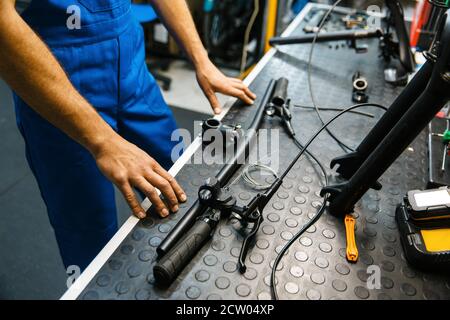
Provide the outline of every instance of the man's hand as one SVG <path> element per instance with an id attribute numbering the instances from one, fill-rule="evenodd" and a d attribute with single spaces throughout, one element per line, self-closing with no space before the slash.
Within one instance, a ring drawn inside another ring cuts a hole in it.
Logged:
<path id="1" fill-rule="evenodd" d="M 77 91 L 70 82 L 61 66 L 39 37 L 30 28 L 16 12 L 13 0 L 7 1 L 0 0 L 0 74 L 18 95 L 43 117 L 60 129 L 91 152 L 104 175 L 120 188 L 135 215 L 141 218 L 145 217 L 145 212 L 134 194 L 133 186 L 147 195 L 161 216 L 168 216 L 169 210 L 177 212 L 179 201 L 186 201 L 186 195 L 174 179 L 153 159 L 144 152 L 119 136 L 100 116 L 96 111 Z M 165 198 L 167 205 L 159 198 L 156 188 L 160 190 Z"/>
<path id="2" fill-rule="evenodd" d="M 238 98 L 247 104 L 252 105 L 257 96 L 239 79 L 227 77 L 207 58 L 206 62 L 199 64 L 196 69 L 197 80 L 205 95 L 209 101 L 213 109 L 215 114 L 221 113 L 221 105 L 217 98 L 216 93 L 220 93 Z"/>
<path id="3" fill-rule="evenodd" d="M 175 179 L 152 158 L 139 148 L 117 135 L 110 141 L 93 153 L 98 166 L 105 176 L 117 186 L 124 196 L 135 216 L 141 219 L 146 217 L 145 212 L 137 198 L 133 188 L 138 189 L 146 195 L 155 207 L 158 214 L 162 217 L 168 217 L 169 211 L 176 212 L 179 208 L 179 202 L 186 202 L 186 195 Z M 156 188 L 160 190 L 164 197 L 166 203 L 162 201 L 157 192 Z"/>

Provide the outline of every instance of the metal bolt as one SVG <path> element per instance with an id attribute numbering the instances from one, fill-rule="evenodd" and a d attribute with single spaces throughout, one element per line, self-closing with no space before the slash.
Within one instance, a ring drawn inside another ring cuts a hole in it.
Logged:
<path id="1" fill-rule="evenodd" d="M 448 71 L 442 74 L 442 79 L 447 82 L 450 82 L 450 72 Z"/>

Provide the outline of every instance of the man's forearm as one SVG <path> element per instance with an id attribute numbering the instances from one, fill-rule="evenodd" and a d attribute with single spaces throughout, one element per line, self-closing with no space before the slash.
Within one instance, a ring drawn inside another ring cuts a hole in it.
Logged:
<path id="1" fill-rule="evenodd" d="M 148 154 L 119 136 L 99 115 L 96 111 L 77 91 L 70 82 L 65 72 L 46 46 L 21 18 L 16 12 L 14 6 L 14 0 L 0 0 L 0 76 L 35 110 L 46 119 L 84 146 L 92 153 L 101 172 L 118 187 L 135 215 L 140 218 L 144 218 L 146 214 L 132 188 L 140 190 L 148 197 L 160 215 L 165 218 L 169 213 L 169 209 L 175 212 L 179 209 L 178 203 L 186 201 L 186 195 L 173 177 L 167 172 L 152 158 Z M 167 205 L 162 201 L 155 188 L 160 190 L 166 199 Z"/>
<path id="2" fill-rule="evenodd" d="M 182 48 L 195 66 L 201 65 L 208 57 L 197 31 L 189 9 L 185 0 L 150 0 L 150 1 L 157 12 L 170 32 L 176 39 L 178 43 Z"/>
<path id="3" fill-rule="evenodd" d="M 95 110 L 77 91 L 72 85 L 63 69 L 47 47 L 42 41 L 15 11 L 13 1 L 2 1 L 0 8 L 0 75 L 20 97 L 44 118 L 62 130 L 72 138 L 84 146 L 93 153 L 105 141 L 109 139 L 114 132 Z"/>
<path id="4" fill-rule="evenodd" d="M 208 55 L 202 43 L 185 0 L 149 0 L 159 14 L 165 25 L 176 39 L 194 65 L 198 82 L 215 113 L 218 114 L 221 112 L 221 105 L 215 93 L 220 93 L 239 98 L 247 104 L 251 105 L 256 97 L 240 79 L 235 79 L 227 77 L 209 60 Z"/>

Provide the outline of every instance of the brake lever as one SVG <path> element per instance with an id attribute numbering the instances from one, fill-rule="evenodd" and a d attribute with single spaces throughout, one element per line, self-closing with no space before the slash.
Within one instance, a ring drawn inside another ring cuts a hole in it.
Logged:
<path id="1" fill-rule="evenodd" d="M 253 222 L 253 226 L 250 232 L 246 236 L 243 241 L 240 252 L 238 264 L 240 273 L 243 274 L 246 272 L 247 268 L 245 263 L 247 255 L 249 250 L 250 244 L 254 239 L 263 221 L 263 214 L 257 209 L 243 219 L 247 222 Z"/>
<path id="2" fill-rule="evenodd" d="M 269 104 L 267 108 L 266 113 L 268 116 L 275 117 L 273 116 L 279 117 L 284 127 L 287 131 L 287 132 L 291 137 L 295 136 L 295 131 L 294 131 L 291 123 L 292 115 L 291 111 L 290 110 L 291 101 L 289 98 L 286 102 L 281 105 L 276 105 L 272 103 Z"/>
<path id="3" fill-rule="evenodd" d="M 246 237 L 244 238 L 239 257 L 239 271 L 243 274 L 247 270 L 245 263 L 246 258 L 249 248 L 250 243 L 254 238 L 264 220 L 263 215 L 263 210 L 267 204 L 283 183 L 283 179 L 277 178 L 273 183 L 271 187 L 263 193 L 260 193 L 255 196 L 248 205 L 242 208 L 239 214 L 242 218 L 242 222 L 247 223 L 254 223 L 252 230 L 248 233 Z"/>
<path id="4" fill-rule="evenodd" d="M 295 132 L 293 128 L 291 123 L 292 117 L 292 115 L 290 111 L 291 101 L 289 98 L 286 104 L 282 106 L 283 113 L 282 120 L 285 127 L 285 128 L 290 136 L 293 137 L 295 136 Z"/>

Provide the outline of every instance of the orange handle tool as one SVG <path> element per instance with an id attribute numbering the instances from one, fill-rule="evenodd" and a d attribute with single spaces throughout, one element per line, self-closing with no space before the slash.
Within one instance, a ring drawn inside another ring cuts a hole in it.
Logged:
<path id="1" fill-rule="evenodd" d="M 346 215 L 345 218 L 346 240 L 347 244 L 346 253 L 347 260 L 350 262 L 357 262 L 358 258 L 358 251 L 355 238 L 355 226 L 356 222 L 355 218 L 351 215 Z"/>

